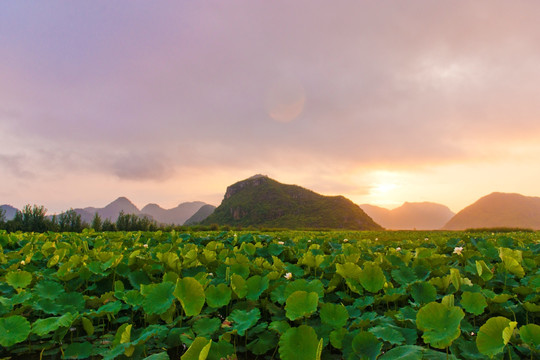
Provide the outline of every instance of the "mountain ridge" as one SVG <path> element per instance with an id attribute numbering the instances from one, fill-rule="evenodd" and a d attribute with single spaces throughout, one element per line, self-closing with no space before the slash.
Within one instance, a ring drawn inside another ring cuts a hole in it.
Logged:
<path id="1" fill-rule="evenodd" d="M 356 204 L 342 196 L 325 196 L 296 185 L 283 184 L 264 175 L 259 174 L 228 186 L 222 202 L 211 215 L 200 223 L 204 225 L 212 224 L 238 226 L 252 226 L 282 228 L 326 228 L 360 230 L 382 230 L 381 226 L 377 224 Z"/>
<path id="2" fill-rule="evenodd" d="M 384 227 L 391 230 L 437 230 L 442 228 L 455 214 L 447 206 L 432 202 L 405 202 L 400 206 L 391 210 L 384 208 L 368 204 L 363 204 L 359 206 L 375 221 Z"/>
<path id="3" fill-rule="evenodd" d="M 479 199 L 459 212 L 444 225 L 443 230 L 463 230 L 473 228 L 507 227 L 512 228 L 527 228 L 535 230 L 540 230 L 540 197 L 527 196 L 516 193 L 493 192 Z"/>

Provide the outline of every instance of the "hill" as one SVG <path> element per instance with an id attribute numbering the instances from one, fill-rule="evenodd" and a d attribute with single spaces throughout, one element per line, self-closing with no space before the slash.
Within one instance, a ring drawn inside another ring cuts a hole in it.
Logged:
<path id="1" fill-rule="evenodd" d="M 201 222 L 213 213 L 216 208 L 215 206 L 207 204 L 205 204 L 194 214 L 188 219 L 184 222 L 184 225 L 191 225 L 196 224 Z"/>
<path id="2" fill-rule="evenodd" d="M 342 196 L 324 196 L 299 186 L 282 184 L 266 176 L 256 175 L 252 177 L 229 186 L 222 202 L 209 217 L 201 223 L 207 225 L 215 223 L 221 225 L 270 227 L 277 228 L 318 228 L 364 230 L 381 230 L 381 226 L 377 224 L 356 204 Z"/>
<path id="3" fill-rule="evenodd" d="M 455 214 L 447 207 L 440 204 L 429 202 L 406 202 L 397 208 L 391 210 L 373 205 L 364 204 L 360 206 L 373 220 L 387 229 L 398 230 L 432 230 L 441 229 Z"/>
<path id="4" fill-rule="evenodd" d="M 0 209 L 4 211 L 4 216 L 6 221 L 12 220 L 15 216 L 18 209 L 10 205 L 2 205 L 1 204 Z"/>
<path id="5" fill-rule="evenodd" d="M 177 207 L 169 209 L 162 209 L 159 205 L 155 204 L 149 204 L 141 209 L 141 213 L 149 215 L 158 222 L 166 224 L 171 224 L 182 225 L 191 217 L 200 210 L 203 206 L 208 205 L 203 202 L 196 201 L 194 202 L 185 202 L 178 205 Z"/>
<path id="6" fill-rule="evenodd" d="M 471 205 L 458 212 L 444 227 L 445 230 L 462 230 L 472 228 L 486 228 L 497 227 L 526 228 L 540 230 L 540 197 L 530 197 L 515 193 L 503 193 L 495 192 L 481 198 Z"/>

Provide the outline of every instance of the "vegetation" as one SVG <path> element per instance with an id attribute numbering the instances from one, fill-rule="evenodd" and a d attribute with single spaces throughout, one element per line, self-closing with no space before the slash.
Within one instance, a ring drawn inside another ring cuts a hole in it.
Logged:
<path id="1" fill-rule="evenodd" d="M 207 225 L 215 223 L 221 225 L 244 226 L 297 229 L 312 228 L 367 230 L 383 230 L 362 209 L 349 200 L 341 196 L 324 196 L 299 186 L 282 184 L 265 176 L 256 176 L 237 183 L 228 188 L 223 202 L 201 224 Z"/>
<path id="2" fill-rule="evenodd" d="M 540 354 L 539 302 L 540 298 L 540 234 L 532 232 L 498 233 L 428 232 L 309 232 L 305 231 L 259 232 L 99 232 L 84 230 L 80 233 L 0 233 L 0 357 L 32 358 L 181 359 L 331 359 L 536 359 Z"/>

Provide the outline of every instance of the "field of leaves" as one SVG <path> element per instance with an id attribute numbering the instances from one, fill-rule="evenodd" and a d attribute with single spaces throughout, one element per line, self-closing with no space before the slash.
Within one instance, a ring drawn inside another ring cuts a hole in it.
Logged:
<path id="1" fill-rule="evenodd" d="M 81 234 L 69 233 L 0 233 L 0 358 L 27 359 L 77 358 L 108 359 L 322 359 L 538 359 L 540 355 L 540 269 L 540 233 L 386 232 L 231 232 L 213 233 L 121 232 L 99 233 L 86 231 Z"/>

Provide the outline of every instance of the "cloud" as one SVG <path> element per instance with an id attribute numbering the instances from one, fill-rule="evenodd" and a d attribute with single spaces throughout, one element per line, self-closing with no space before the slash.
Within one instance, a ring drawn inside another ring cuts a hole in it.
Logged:
<path id="1" fill-rule="evenodd" d="M 144 180 L 163 180 L 170 179 L 175 173 L 174 167 L 168 159 L 164 155 L 145 153 L 131 153 L 118 156 L 114 159 L 110 165 L 112 172 L 121 179 L 128 180 Z"/>
<path id="2" fill-rule="evenodd" d="M 24 165 L 25 160 L 25 156 L 21 155 L 0 154 L 0 166 L 13 175 L 13 176 L 22 178 L 25 177 L 30 177 L 34 175 L 31 171 L 27 170 Z"/>

